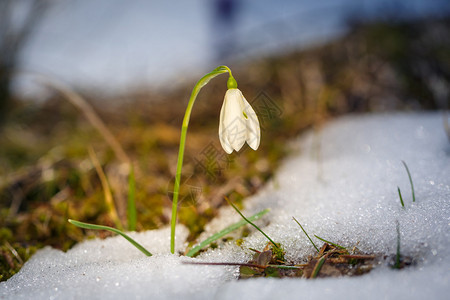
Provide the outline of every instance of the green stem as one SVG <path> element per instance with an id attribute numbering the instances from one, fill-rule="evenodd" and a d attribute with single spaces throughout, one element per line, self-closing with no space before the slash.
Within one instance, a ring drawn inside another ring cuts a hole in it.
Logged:
<path id="1" fill-rule="evenodd" d="M 170 247 L 172 255 L 175 251 L 175 229 L 177 217 L 177 210 L 181 175 L 185 146 L 187 131 L 192 110 L 194 104 L 198 94 L 203 86 L 205 86 L 210 80 L 219 75 L 227 72 L 231 75 L 231 70 L 226 66 L 219 66 L 211 72 L 202 77 L 193 88 L 188 104 L 183 121 L 182 125 L 178 157 L 176 173 L 174 189 L 173 198 L 172 208 L 171 229 L 171 247 Z"/>
<path id="2" fill-rule="evenodd" d="M 134 164 L 130 163 L 130 169 L 128 181 L 128 204 L 127 208 L 128 224 L 128 230 L 131 231 L 135 231 L 136 229 L 137 217 L 135 201 L 135 190 L 136 188 L 134 170 L 133 165 Z"/>

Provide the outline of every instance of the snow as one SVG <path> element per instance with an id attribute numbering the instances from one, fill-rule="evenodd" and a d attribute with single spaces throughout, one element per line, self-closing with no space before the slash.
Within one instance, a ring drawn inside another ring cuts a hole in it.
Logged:
<path id="1" fill-rule="evenodd" d="M 393 270 L 384 261 L 368 274 L 362 276 L 310 280 L 300 279 L 276 279 L 262 278 L 237 281 L 237 267 L 186 265 L 184 261 L 244 262 L 252 256 L 249 248 L 262 249 L 267 242 L 259 232 L 251 231 L 241 247 L 230 241 L 193 259 L 169 254 L 169 228 L 130 234 L 153 253 L 153 257 L 146 257 L 121 237 L 87 241 L 79 244 L 66 253 L 50 248 L 42 249 L 28 261 L 20 272 L 6 282 L 0 283 L 0 299 L 148 299 L 182 298 L 187 299 L 269 299 L 299 297 L 309 299 L 329 296 L 350 299 L 445 299 L 450 291 L 450 263 L 447 258 L 450 253 L 450 144 L 445 134 L 441 113 L 399 113 L 382 115 L 348 116 L 329 123 L 319 130 L 309 132 L 292 142 L 293 155 L 286 160 L 271 183 L 256 195 L 246 200 L 244 213 L 248 216 L 264 208 L 271 207 L 271 212 L 258 222 L 266 233 L 285 247 L 288 260 L 299 261 L 314 253 L 314 249 L 291 217 L 296 216 L 310 236 L 314 234 L 348 247 L 356 246 L 365 252 L 392 255 L 396 253 L 397 234 L 396 223 L 400 225 L 401 253 L 412 257 L 416 265 L 400 270 Z M 240 219 L 230 207 L 224 207 L 219 217 L 208 224 L 203 238 Z M 177 229 L 177 251 L 183 251 L 188 231 L 180 225 Z M 411 172 L 416 194 L 416 203 L 412 202 L 409 179 L 401 160 L 406 162 Z M 401 207 L 397 192 L 397 185 L 401 189 L 406 207 Z"/>

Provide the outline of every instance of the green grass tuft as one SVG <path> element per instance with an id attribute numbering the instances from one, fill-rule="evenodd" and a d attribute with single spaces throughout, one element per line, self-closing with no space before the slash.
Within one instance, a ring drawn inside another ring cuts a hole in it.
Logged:
<path id="1" fill-rule="evenodd" d="M 217 240 L 229 233 L 247 224 L 248 223 L 246 220 L 242 220 L 238 222 L 231 225 L 211 236 L 190 250 L 185 256 L 192 257 L 195 255 L 202 249 Z M 265 209 L 265 210 L 259 212 L 255 214 L 247 219 L 253 221 L 257 220 L 270 211 L 269 209 Z"/>

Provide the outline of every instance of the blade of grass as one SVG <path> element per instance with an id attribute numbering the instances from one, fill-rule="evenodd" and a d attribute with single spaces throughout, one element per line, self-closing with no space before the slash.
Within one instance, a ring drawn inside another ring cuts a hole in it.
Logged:
<path id="1" fill-rule="evenodd" d="M 398 193 L 402 207 L 404 208 L 404 204 L 400 188 L 398 187 L 397 186 L 398 190 Z"/>
<path id="2" fill-rule="evenodd" d="M 402 162 L 407 172 L 411 186 L 411 187 L 413 202 L 415 202 L 415 194 L 414 187 L 411 175 L 408 167 L 406 163 L 402 160 Z"/>
<path id="3" fill-rule="evenodd" d="M 318 248 L 311 239 L 307 233 L 299 222 L 295 217 L 293 217 L 294 221 L 298 224 L 309 240 L 317 251 L 318 253 L 319 251 L 319 249 Z"/>
<path id="4" fill-rule="evenodd" d="M 310 278 L 316 278 L 320 271 L 320 270 L 322 267 L 326 259 L 325 255 L 324 257 L 323 255 L 319 260 L 315 266 L 311 275 Z"/>
<path id="5" fill-rule="evenodd" d="M 393 268 L 398 269 L 400 269 L 400 234 L 399 223 L 397 220 L 396 224 L 397 236 L 397 244 L 396 259 L 395 263 L 393 267 Z"/>
<path id="6" fill-rule="evenodd" d="M 95 168 L 101 182 L 104 194 L 105 201 L 108 207 L 109 213 L 114 223 L 118 228 L 123 229 L 122 224 L 118 215 L 115 205 L 110 187 L 106 176 L 101 166 L 97 156 L 92 148 L 93 147 L 88 146 L 88 151 L 90 158 Z"/>
<path id="7" fill-rule="evenodd" d="M 130 164 L 130 170 L 128 184 L 128 201 L 127 212 L 128 230 L 131 231 L 135 231 L 136 229 L 137 217 L 135 201 L 135 191 L 136 187 L 135 182 L 134 169 L 132 164 Z"/>
<path id="8" fill-rule="evenodd" d="M 209 237 L 193 248 L 186 254 L 186 256 L 191 257 L 192 257 L 199 252 L 199 251 L 213 242 L 217 240 L 231 232 L 247 224 L 248 223 L 246 220 L 242 220 L 238 222 L 231 225 L 220 231 Z M 255 214 L 248 218 L 249 220 L 253 221 L 257 220 L 270 211 L 269 209 L 265 209 Z"/>
<path id="9" fill-rule="evenodd" d="M 152 256 L 152 254 L 148 251 L 145 248 L 123 232 L 115 228 L 107 226 L 92 224 L 82 222 L 70 219 L 68 221 L 72 224 L 78 227 L 86 229 L 103 230 L 105 230 L 113 232 L 122 236 L 123 237 L 138 249 L 146 255 L 148 256 Z"/>
<path id="10" fill-rule="evenodd" d="M 7 241 L 5 241 L 4 244 L 8 249 L 14 256 L 18 261 L 20 265 L 23 265 L 24 262 L 20 255 L 14 247 Z"/>
<path id="11" fill-rule="evenodd" d="M 344 247 L 339 245 L 332 242 L 326 240 L 316 235 L 314 235 L 315 237 L 324 242 L 332 245 L 338 248 L 343 249 L 347 249 Z"/>
<path id="12" fill-rule="evenodd" d="M 275 248 L 279 249 L 279 246 L 266 234 L 256 225 L 246 218 L 232 202 L 226 197 L 225 198 L 225 199 L 238 213 L 241 217 L 260 232 L 272 243 Z"/>

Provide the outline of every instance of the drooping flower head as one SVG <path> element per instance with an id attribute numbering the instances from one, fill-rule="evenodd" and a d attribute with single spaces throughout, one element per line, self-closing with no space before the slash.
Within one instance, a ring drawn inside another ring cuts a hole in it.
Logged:
<path id="1" fill-rule="evenodd" d="M 234 150 L 239 151 L 246 141 L 250 147 L 255 150 L 259 147 L 260 141 L 260 125 L 256 114 L 239 89 L 237 89 L 237 84 L 234 78 L 230 75 L 227 85 L 228 89 L 225 95 L 220 114 L 219 133 L 220 142 L 224 150 L 230 155 Z"/>

